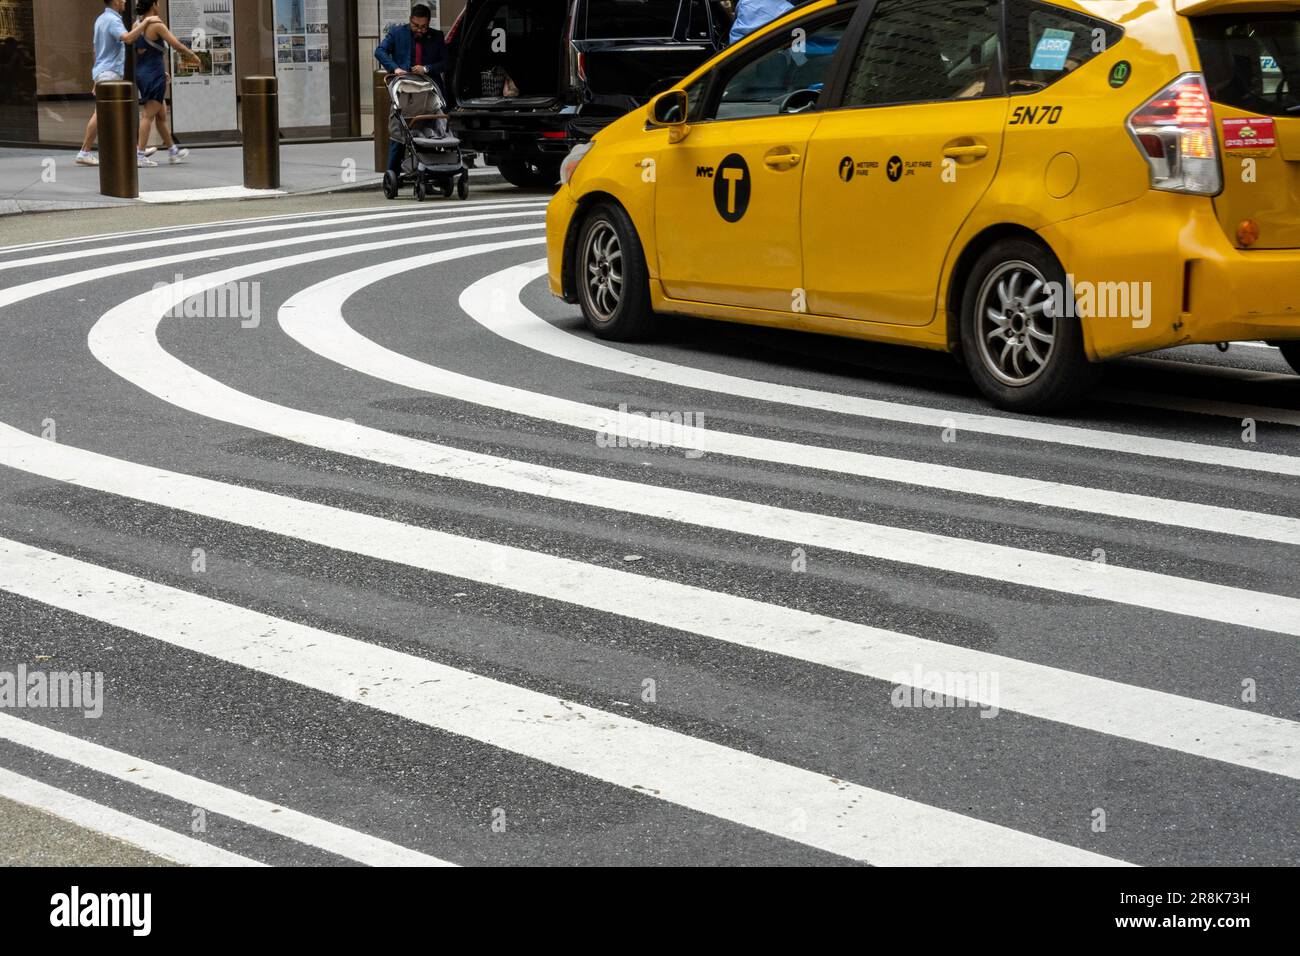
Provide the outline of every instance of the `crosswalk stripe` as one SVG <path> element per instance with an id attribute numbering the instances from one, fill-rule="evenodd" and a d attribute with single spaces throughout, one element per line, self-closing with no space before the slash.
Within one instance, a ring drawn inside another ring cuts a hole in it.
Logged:
<path id="1" fill-rule="evenodd" d="M 264 864 L 162 827 L 6 769 L 0 767 L 0 796 L 43 811 L 84 828 L 138 847 L 171 862 L 192 866 L 260 866 Z"/>
<path id="2" fill-rule="evenodd" d="M 374 866 L 450 866 L 447 862 L 428 855 L 178 771 L 113 749 L 6 714 L 0 714 L 0 738 L 97 772 L 171 798 L 351 860 Z"/>
<path id="3" fill-rule="evenodd" d="M 398 356 L 351 332 L 347 348 L 330 347 L 331 359 L 386 381 L 533 418 L 538 418 L 606 435 L 619 435 L 639 440 L 910 485 L 1031 504 L 1289 544 L 1300 544 L 1300 519 L 987 472 L 697 428 L 652 423 L 643 418 L 617 419 L 609 410 L 456 373 Z M 446 260 L 446 252 L 436 252 L 344 273 L 293 295 L 282 307 L 280 315 L 311 317 L 311 321 L 292 321 L 286 330 L 314 351 L 342 334 L 341 306 L 348 297 L 383 278 Z M 501 311 L 506 300 L 480 281 L 462 299 L 462 307 L 479 316 Z M 250 273 L 237 269 L 209 275 L 203 281 L 220 283 Z M 293 258 L 261 263 L 259 269 L 287 268 L 300 263 Z"/>
<path id="4" fill-rule="evenodd" d="M 143 250 L 156 250 L 158 246 L 156 239 L 114 246 L 109 250 L 94 248 L 60 252 L 12 260 L 0 260 L 0 271 L 47 264 L 69 262 L 87 258 L 98 258 L 108 254 L 116 256 Z M 447 221 L 463 221 L 457 218 L 442 219 L 434 213 L 435 209 L 419 209 L 383 212 L 333 219 L 328 222 L 330 226 L 367 222 L 381 223 L 387 220 L 404 220 L 419 216 L 419 223 L 427 223 L 431 228 Z M 307 228 L 316 223 L 291 222 L 251 226 L 183 237 L 185 242 L 192 243 L 219 239 L 223 241 L 234 238 Z M 485 204 L 493 212 L 523 210 L 520 215 L 542 213 L 537 202 Z M 466 208 L 448 206 L 435 211 L 439 213 L 464 213 Z"/>
<path id="5" fill-rule="evenodd" d="M 537 596 L 902 685 L 921 686 L 932 673 L 998 674 L 997 700 L 986 700 L 973 688 L 964 695 L 969 701 L 1300 780 L 1300 724 L 1254 713 L 1031 663 L 689 585 L 476 539 L 139 464 L 47 441 L 0 423 L 0 464 L 55 480 L 304 541 L 348 553 Z"/>
<path id="6" fill-rule="evenodd" d="M 473 739 L 647 795 L 845 857 L 885 865 L 1114 865 L 1118 860 L 654 726 L 624 716 L 576 704 L 367 643 L 192 594 L 0 538 L 0 586 L 31 599 L 454 734 Z"/>
<path id="7" fill-rule="evenodd" d="M 136 238 L 149 235 L 158 236 L 168 235 L 179 241 L 220 238 L 222 227 L 252 225 L 295 220 L 311 220 L 299 224 L 299 228 L 314 225 L 328 225 L 344 217 L 376 211 L 374 206 L 359 206 L 342 209 L 212 221 L 91 235 L 0 247 L 0 255 L 96 243 L 100 243 L 105 253 L 111 253 L 115 249 L 107 244 L 115 240 Z M 471 208 L 496 207 L 509 204 L 532 202 L 528 200 L 502 199 L 504 200 L 474 201 Z M 177 236 L 173 234 L 192 230 L 208 230 L 193 235 Z M 429 212 L 439 207 L 428 207 Z M 537 200 L 542 205 L 546 200 Z"/>
<path id="8" fill-rule="evenodd" d="M 754 506 L 734 500 L 587 477 L 480 456 L 267 402 L 226 386 L 188 366 L 161 348 L 155 333 L 164 314 L 201 290 L 269 269 L 287 267 L 291 260 L 279 260 L 183 280 L 123 302 L 106 313 L 88 334 L 89 350 L 108 368 L 145 391 L 187 411 L 331 451 L 412 470 L 523 491 L 542 488 L 548 496 L 788 541 L 792 540 L 940 570 L 1016 583 L 1185 615 L 1300 635 L 1300 600 L 1108 565 L 908 530 Z M 340 293 L 325 296 L 316 285 L 283 305 L 279 319 L 286 332 L 309 348 L 367 374 L 457 398 L 479 381 L 451 374 L 381 348 L 348 327 L 340 312 L 341 294 L 353 286 L 346 273 L 324 284 Z M 420 259 L 425 266 L 531 244 L 529 238 L 445 250 Z"/>
<path id="9" fill-rule="evenodd" d="M 637 355 L 567 333 L 529 310 L 518 298 L 524 287 L 546 273 L 545 260 L 507 268 L 480 280 L 462 293 L 462 305 L 475 320 L 500 336 L 532 350 L 577 363 L 690 388 L 873 419 L 930 427 L 937 431 L 950 427 L 961 431 L 1173 460 L 1300 476 L 1300 458 L 1037 421 L 1022 417 L 1003 417 L 875 399 L 745 378 Z"/>
<path id="10" fill-rule="evenodd" d="M 1098 394 L 1098 399 L 1122 404 L 1159 408 L 1164 410 L 1222 417 L 1244 422 L 1249 420 L 1294 426 L 1300 426 L 1300 410 L 1277 408 L 1241 403 L 1176 395 L 1162 395 L 1129 390 L 1108 388 Z"/>
<path id="11" fill-rule="evenodd" d="M 267 241 L 215 248 L 197 249 L 188 248 L 183 252 L 142 260 L 118 262 L 109 265 L 31 281 L 6 288 L 0 288 L 0 308 L 5 308 L 38 296 L 60 291 L 82 284 L 189 261 L 280 249 L 285 247 L 334 241 L 376 234 L 373 226 L 293 237 L 282 237 Z M 404 232 L 402 238 L 390 238 L 352 246 L 346 251 L 353 253 L 386 249 L 410 244 L 412 240 L 407 231 L 427 224 L 416 220 L 396 225 L 391 225 L 382 232 L 391 237 L 393 233 Z M 535 217 L 537 212 L 529 210 L 456 216 L 438 220 L 438 226 L 523 217 Z M 316 254 L 321 258 L 339 254 L 330 249 L 321 249 Z M 539 222 L 535 228 L 543 228 Z"/>

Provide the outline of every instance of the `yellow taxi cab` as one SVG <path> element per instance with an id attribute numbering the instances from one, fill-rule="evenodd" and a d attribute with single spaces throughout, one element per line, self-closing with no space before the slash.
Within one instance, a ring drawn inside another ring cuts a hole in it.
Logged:
<path id="1" fill-rule="evenodd" d="M 1261 339 L 1275 343 L 1300 371 L 1300 0 L 822 0 L 803 4 L 737 44 L 569 154 L 546 218 L 551 291 L 580 306 L 593 333 L 617 341 L 643 337 L 674 313 L 959 352 L 981 390 L 999 407 L 1044 412 L 1067 406 L 1085 394 L 1103 360 L 1177 345 Z"/>

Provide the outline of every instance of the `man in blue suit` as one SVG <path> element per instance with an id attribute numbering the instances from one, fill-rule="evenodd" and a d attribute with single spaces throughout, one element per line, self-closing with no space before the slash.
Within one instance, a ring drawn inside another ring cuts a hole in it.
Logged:
<path id="1" fill-rule="evenodd" d="M 409 23 L 391 28 L 374 52 L 375 57 L 383 67 L 391 73 L 402 75 L 409 73 L 427 76 L 435 81 L 442 92 L 444 100 L 448 100 L 443 74 L 448 64 L 447 50 L 443 35 L 439 30 L 430 29 L 431 11 L 427 5 L 419 3 L 412 7 Z M 395 140 L 390 143 L 389 169 L 399 173 L 406 150 L 401 143 Z M 375 117 L 376 124 L 383 118 Z"/>

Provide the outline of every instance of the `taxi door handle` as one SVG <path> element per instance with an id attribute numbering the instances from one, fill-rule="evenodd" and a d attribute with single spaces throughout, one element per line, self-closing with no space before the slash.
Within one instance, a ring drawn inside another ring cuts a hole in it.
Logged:
<path id="1" fill-rule="evenodd" d="M 974 144 L 970 145 L 961 145 L 946 147 L 943 152 L 944 156 L 950 158 L 970 158 L 977 159 L 985 157 L 989 152 L 989 146 L 981 144 Z"/>
<path id="2" fill-rule="evenodd" d="M 787 170 L 798 164 L 801 160 L 800 154 L 791 152 L 789 153 L 776 153 L 765 156 L 763 161 L 766 166 L 771 169 L 780 171 Z"/>

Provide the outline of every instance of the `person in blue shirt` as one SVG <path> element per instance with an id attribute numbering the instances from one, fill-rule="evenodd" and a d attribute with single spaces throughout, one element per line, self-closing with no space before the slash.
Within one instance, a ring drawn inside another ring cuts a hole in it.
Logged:
<path id="1" fill-rule="evenodd" d="M 92 68 L 92 92 L 97 83 L 123 80 L 125 71 L 125 53 L 127 45 L 135 42 L 153 22 L 160 22 L 158 16 L 148 17 L 138 21 L 130 31 L 126 28 L 122 15 L 126 7 L 126 0 L 103 0 L 105 8 L 95 22 L 93 31 L 94 61 Z M 78 165 L 98 166 L 98 159 L 91 151 L 97 137 L 97 114 L 92 111 L 81 149 L 76 159 Z"/>
<path id="2" fill-rule="evenodd" d="M 442 75 L 448 64 L 448 56 L 443 34 L 438 30 L 430 28 L 431 10 L 425 3 L 412 6 L 409 24 L 396 26 L 389 30 L 375 51 L 375 58 L 388 72 L 399 75 L 410 73 L 427 76 L 437 82 L 445 102 L 448 98 Z M 388 168 L 400 174 L 406 148 L 394 139 L 390 144 Z M 375 117 L 376 125 L 385 120 L 380 117 Z"/>
<path id="3" fill-rule="evenodd" d="M 793 9 L 793 4 L 784 0 L 738 0 L 736 12 L 729 37 L 729 44 L 733 44 Z"/>

